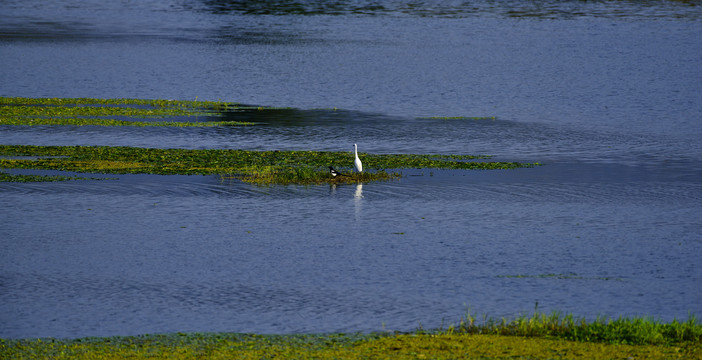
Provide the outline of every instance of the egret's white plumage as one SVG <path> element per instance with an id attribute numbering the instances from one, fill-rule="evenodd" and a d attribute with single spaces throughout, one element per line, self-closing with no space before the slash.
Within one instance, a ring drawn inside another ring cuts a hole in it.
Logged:
<path id="1" fill-rule="evenodd" d="M 363 169 L 361 160 L 360 159 L 358 156 L 357 148 L 357 144 L 354 144 L 355 152 L 355 159 L 354 164 L 355 170 L 360 173 L 361 173 Z"/>

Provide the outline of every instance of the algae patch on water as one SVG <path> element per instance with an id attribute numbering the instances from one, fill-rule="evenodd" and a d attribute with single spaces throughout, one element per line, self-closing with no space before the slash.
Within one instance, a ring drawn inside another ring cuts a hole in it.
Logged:
<path id="1" fill-rule="evenodd" d="M 367 171 L 360 173 L 353 172 L 350 167 L 353 161 L 353 152 L 301 151 L 261 151 L 214 149 L 201 150 L 95 146 L 52 146 L 0 145 L 0 164 L 0 168 L 54 170 L 88 173 L 186 175 L 217 175 L 239 179 L 246 182 L 261 184 L 295 184 L 354 183 L 394 179 L 402 176 L 397 170 L 412 168 L 471 169 L 475 170 L 508 169 L 533 166 L 538 164 L 486 161 L 486 156 L 457 155 L 379 154 L 360 153 Z M 332 177 L 328 169 L 332 165 L 342 172 L 343 176 Z M 33 159 L 9 158 L 11 156 L 33 156 Z"/>
<path id="2" fill-rule="evenodd" d="M 231 121 L 222 120 L 222 114 L 226 112 L 230 113 L 240 111 L 259 111 L 268 109 L 261 107 L 251 107 L 228 102 L 159 100 L 123 99 L 65 98 L 40 98 L 0 97 L 0 125 L 19 125 L 30 126 L 34 125 L 111 126 L 165 126 L 188 127 L 246 125 L 254 124 L 249 122 Z"/>

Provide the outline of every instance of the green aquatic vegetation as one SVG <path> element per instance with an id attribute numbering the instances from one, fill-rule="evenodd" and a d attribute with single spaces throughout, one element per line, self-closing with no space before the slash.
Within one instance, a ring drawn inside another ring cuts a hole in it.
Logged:
<path id="1" fill-rule="evenodd" d="M 112 119 L 92 118 L 12 118 L 0 116 L 0 125 L 45 125 L 56 126 L 61 125 L 84 126 L 130 126 L 139 127 L 158 126 L 181 127 L 206 127 L 236 125 L 249 125 L 253 123 L 222 121 L 193 122 L 189 121 L 133 121 Z"/>
<path id="2" fill-rule="evenodd" d="M 397 178 L 402 175 L 386 169 L 421 168 L 465 169 L 511 169 L 538 165 L 512 162 L 487 162 L 484 155 L 477 158 L 481 161 L 469 161 L 477 157 L 468 155 L 424 155 L 402 154 L 393 155 L 361 154 L 366 168 L 371 170 L 358 174 L 351 171 L 353 152 L 291 151 L 257 151 L 214 149 L 199 150 L 93 146 L 50 146 L 0 145 L 0 156 L 33 156 L 38 158 L 32 159 L 0 158 L 0 168 L 59 170 L 94 173 L 143 173 L 169 175 L 179 174 L 190 175 L 217 175 L 236 178 L 248 182 L 262 184 L 304 184 L 365 182 Z M 334 178 L 327 172 L 330 164 L 346 175 Z"/>
<path id="3" fill-rule="evenodd" d="M 581 359 L 611 359 L 644 358 L 650 359 L 697 358 L 702 357 L 701 325 L 693 318 L 684 323 L 657 323 L 645 318 L 627 319 L 610 327 L 637 328 L 639 332 L 656 333 L 656 327 L 677 329 L 691 334 L 688 338 L 663 331 L 660 337 L 641 338 L 639 343 L 629 342 L 630 336 L 626 331 L 601 330 L 597 323 L 570 321 L 571 317 L 540 316 L 536 314 L 509 322 L 475 326 L 479 331 L 459 331 L 455 328 L 441 331 L 404 333 L 264 335 L 233 333 L 186 333 L 116 337 L 98 337 L 74 339 L 0 339 L 0 357 L 16 359 L 106 359 L 136 358 L 167 359 L 253 359 L 276 358 L 315 359 L 371 359 L 382 358 L 405 359 L 504 359 L 511 358 L 547 359 L 558 358 Z M 602 331 L 612 333 L 612 338 L 606 341 L 596 338 L 570 339 L 566 332 L 553 331 L 553 327 L 567 329 Z"/>
<path id="4" fill-rule="evenodd" d="M 682 322 L 675 320 L 669 323 L 664 323 L 648 317 L 625 318 L 612 319 L 605 317 L 597 317 L 592 323 L 583 318 L 577 318 L 570 314 L 564 315 L 559 312 L 547 314 L 535 310 L 532 315 L 523 315 L 512 320 L 490 318 L 483 316 L 481 322 L 475 315 L 468 313 L 461 320 L 458 325 L 453 325 L 445 332 L 452 333 L 485 334 L 534 337 L 555 337 L 573 341 L 615 344 L 644 345 L 648 344 L 659 345 L 670 345 L 689 342 L 701 344 L 702 340 L 702 326 L 694 316 L 690 316 L 687 321 Z"/>
<path id="5" fill-rule="evenodd" d="M 276 184 L 288 185 L 289 184 L 319 184 L 328 183 L 333 184 L 360 183 L 374 181 L 386 181 L 401 177 L 400 173 L 389 173 L 385 171 L 381 171 L 358 173 L 350 173 L 332 178 L 327 170 L 322 170 L 315 168 L 300 166 L 260 166 L 247 168 L 238 175 L 221 175 L 222 179 L 234 178 L 238 178 L 246 182 L 265 185 Z"/>
<path id="6" fill-rule="evenodd" d="M 171 116 L 206 115 L 217 116 L 216 113 L 203 111 L 198 113 L 194 113 L 184 108 L 177 108 L 165 107 L 161 108 L 143 107 L 111 106 L 91 106 L 87 105 L 81 106 L 19 106 L 7 105 L 0 108 L 1 115 L 11 115 L 31 117 L 62 118 L 60 117 L 97 117 L 118 116 L 142 118 L 159 118 Z"/>
<path id="7" fill-rule="evenodd" d="M 13 97 L 0 97 L 0 106 L 22 105 L 31 106 L 42 106 L 46 107 L 55 106 L 65 107 L 82 106 L 100 106 L 145 107 L 149 107 L 155 109 L 164 109 L 168 111 L 172 109 L 181 109 L 184 111 L 191 109 L 205 111 L 209 109 L 216 111 L 226 111 L 240 109 L 252 109 L 252 107 L 243 106 L 237 103 L 218 101 L 200 101 L 152 99 L 137 99 L 115 98 L 110 99 L 88 98 L 35 98 Z"/>
<path id="8" fill-rule="evenodd" d="M 59 181 L 82 180 L 103 180 L 96 178 L 91 178 L 75 176 L 51 175 L 18 174 L 11 174 L 0 172 L 0 182 L 54 182 Z"/>
<path id="9" fill-rule="evenodd" d="M 253 123 L 232 121 L 197 121 L 197 117 L 220 117 L 222 112 L 249 111 L 255 108 L 224 102 L 188 101 L 126 99 L 57 98 L 36 98 L 0 97 L 0 125 L 66 125 L 83 126 L 88 125 L 111 126 L 205 126 L 240 125 L 249 125 Z M 132 119 L 168 119 L 172 120 L 150 121 L 141 121 Z M 194 119 L 195 121 L 175 121 L 174 118 Z M 256 110 L 266 110 L 266 108 L 256 108 Z"/>

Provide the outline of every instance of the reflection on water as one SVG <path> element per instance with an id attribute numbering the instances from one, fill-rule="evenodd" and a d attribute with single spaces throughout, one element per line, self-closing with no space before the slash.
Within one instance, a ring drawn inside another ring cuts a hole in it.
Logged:
<path id="1" fill-rule="evenodd" d="M 363 198 L 362 189 L 362 184 L 360 183 L 358 184 L 357 184 L 355 188 L 354 197 L 357 202 L 361 200 Z"/>
<path id="2" fill-rule="evenodd" d="M 702 310 L 702 276 L 697 257 L 702 251 L 702 165 L 699 33 L 702 7 L 695 1 L 524 1 L 432 2 L 431 6 L 407 2 L 213 1 L 187 2 L 159 1 L 115 2 L 65 0 L 52 2 L 4 1 L 0 36 L 1 66 L 0 96 L 216 99 L 295 108 L 223 113 L 226 120 L 254 121 L 258 125 L 207 128 L 55 127 L 0 127 L 0 144 L 99 145 L 202 149 L 303 150 L 349 151 L 349 169 L 354 155 L 348 144 L 360 142 L 367 153 L 489 154 L 499 161 L 542 162 L 544 166 L 506 171 L 454 171 L 406 168 L 398 181 L 334 186 L 256 186 L 216 176 L 108 175 L 110 179 L 45 183 L 0 183 L 0 337 L 68 337 L 190 331 L 230 331 L 276 333 L 395 330 L 436 327 L 460 319 L 467 307 L 479 313 L 511 317 L 533 309 L 556 310 L 587 316 L 650 315 L 668 321 Z"/>
<path id="3" fill-rule="evenodd" d="M 363 185 L 359 183 L 355 186 L 354 199 L 355 216 L 357 221 L 361 220 L 363 201 L 363 194 L 362 187 Z"/>

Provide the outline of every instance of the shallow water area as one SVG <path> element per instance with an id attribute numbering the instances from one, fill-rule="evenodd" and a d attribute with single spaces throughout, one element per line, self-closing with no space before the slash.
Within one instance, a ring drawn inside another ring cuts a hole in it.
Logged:
<path id="1" fill-rule="evenodd" d="M 349 151 L 348 164 L 329 164 L 346 172 L 352 169 L 354 142 L 361 153 L 484 154 L 496 161 L 540 162 L 541 166 L 511 170 L 471 171 L 403 168 L 400 180 L 349 185 L 259 186 L 217 176 L 183 176 L 53 173 L 106 179 L 37 183 L 0 183 L 0 324 L 2 338 L 103 336 L 198 331 L 281 333 L 361 332 L 439 327 L 454 323 L 469 309 L 478 315 L 513 317 L 533 310 L 570 312 L 578 316 L 650 316 L 667 321 L 702 313 L 702 270 L 697 259 L 702 252 L 702 97 L 702 3 L 673 1 L 531 2 L 476 2 L 472 8 L 441 2 L 430 9 L 399 1 L 374 9 L 364 2 L 300 2 L 301 8 L 267 7 L 257 2 L 171 1 L 120 3 L 58 1 L 51 4 L 5 1 L 6 20 L 0 25 L 0 67 L 0 92 L 0 96 L 201 99 L 293 108 L 231 112 L 197 119 L 252 121 L 256 125 L 183 128 L 113 126 L 0 126 L 0 144 L 136 146 L 156 148 Z"/>

